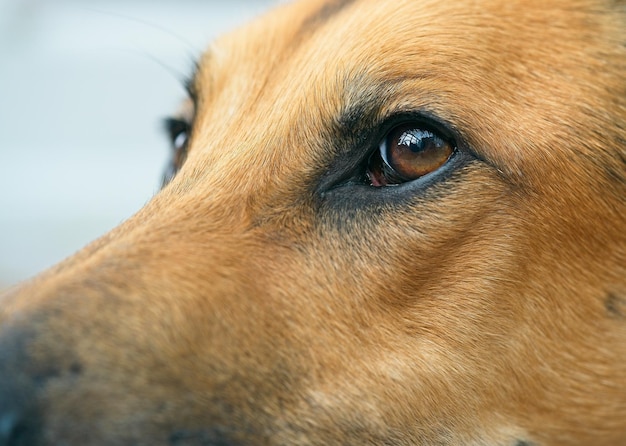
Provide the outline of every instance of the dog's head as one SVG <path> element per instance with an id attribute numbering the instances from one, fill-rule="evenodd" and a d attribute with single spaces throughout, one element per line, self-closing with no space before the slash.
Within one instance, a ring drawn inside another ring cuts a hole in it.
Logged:
<path id="1" fill-rule="evenodd" d="M 176 150 L 169 184 L 138 214 L 70 259 L 3 297 L 0 309 L 0 446 L 38 445 L 449 444 L 477 445 L 626 444 L 626 4 L 618 0 L 464 1 L 310 0 L 288 5 L 217 41 L 201 60 L 189 86 L 192 97 L 170 126 Z"/>

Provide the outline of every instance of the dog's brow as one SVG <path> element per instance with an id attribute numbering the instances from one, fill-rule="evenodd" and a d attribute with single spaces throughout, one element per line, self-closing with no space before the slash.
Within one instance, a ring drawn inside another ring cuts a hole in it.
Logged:
<path id="1" fill-rule="evenodd" d="M 354 134 L 373 125 L 380 116 L 383 107 L 402 87 L 404 83 L 426 78 L 426 75 L 417 75 L 409 77 L 399 77 L 388 79 L 377 79 L 365 76 L 359 76 L 348 82 L 349 87 L 343 107 L 337 115 L 336 122 L 341 131 Z"/>
<path id="2" fill-rule="evenodd" d="M 345 105 L 336 118 L 336 123 L 339 131 L 345 135 L 352 135 L 357 134 L 362 130 L 369 127 L 380 111 L 380 101 L 369 95 L 357 98 L 354 102 Z"/>

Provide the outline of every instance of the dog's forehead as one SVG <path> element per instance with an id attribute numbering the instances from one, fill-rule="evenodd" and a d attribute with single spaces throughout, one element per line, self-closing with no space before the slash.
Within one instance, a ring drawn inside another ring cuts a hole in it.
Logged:
<path id="1" fill-rule="evenodd" d="M 278 147 L 274 128 L 283 128 L 281 138 L 293 139 L 306 121 L 306 135 L 318 134 L 352 103 L 372 99 L 379 106 L 424 108 L 456 126 L 472 146 L 480 148 L 482 155 L 503 170 L 522 175 L 532 157 L 545 157 L 545 153 L 528 148 L 551 146 L 557 159 L 559 150 L 572 150 L 575 144 L 562 144 L 565 127 L 580 135 L 593 132 L 590 122 L 605 132 L 613 110 L 606 111 L 607 103 L 623 95 L 623 82 L 614 66 L 623 63 L 623 26 L 608 14 L 609 7 L 601 2 L 529 1 L 439 2 L 428 0 L 386 1 L 370 0 L 303 1 L 285 5 L 244 28 L 219 39 L 201 61 L 195 80 L 198 97 L 196 148 L 209 158 L 203 165 L 227 162 L 224 151 L 214 151 L 216 137 L 237 135 L 253 156 L 255 149 L 268 158 L 267 146 Z M 603 76 L 603 92 L 597 89 L 597 76 Z M 274 153 L 282 164 L 286 165 L 285 153 Z M 272 124 L 258 117 L 272 115 Z M 264 159 L 264 164 L 275 165 L 277 160 Z M 532 162 L 539 177 L 541 164 Z M 383 94 L 392 90 L 396 93 L 392 98 Z M 586 118 L 590 111 L 599 115 Z M 572 155 L 563 151 L 561 158 Z M 286 127 L 293 133 L 285 136 Z"/>
<path id="2" fill-rule="evenodd" d="M 294 75 L 300 82 L 345 74 L 368 73 L 379 78 L 407 75 L 467 80 L 467 76 L 481 76 L 498 67 L 519 68 L 519 73 L 497 73 L 510 75 L 501 84 L 511 84 L 510 74 L 523 74 L 524 70 L 534 70 L 540 75 L 542 70 L 563 71 L 568 61 L 593 63 L 594 53 L 600 46 L 606 63 L 608 44 L 624 39 L 623 21 L 615 23 L 617 14 L 611 14 L 611 8 L 600 1 L 504 1 L 500 0 L 439 2 L 430 0 L 304 0 L 286 5 L 219 39 L 202 60 L 198 82 L 202 90 L 219 89 L 225 81 L 244 80 L 249 91 L 253 89 L 252 80 L 258 80 L 258 87 L 269 87 L 268 82 L 285 86 Z M 307 87 L 307 83 L 295 82 L 299 89 Z M 611 19 L 616 29 L 610 32 Z M 281 74 L 293 76 L 282 79 Z"/>

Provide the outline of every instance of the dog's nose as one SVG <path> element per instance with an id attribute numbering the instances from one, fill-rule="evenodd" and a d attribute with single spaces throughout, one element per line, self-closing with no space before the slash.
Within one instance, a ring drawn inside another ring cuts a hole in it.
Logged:
<path id="1" fill-rule="evenodd" d="M 4 340 L 0 335 L 0 446 L 33 446 L 37 444 L 37 427 L 39 418 L 35 409 L 36 405 L 36 387 L 28 373 L 29 367 L 25 363 L 26 359 L 22 351 L 16 349 L 17 345 L 13 336 L 4 336 Z"/>
<path id="2" fill-rule="evenodd" d="M 23 441 L 27 429 L 24 427 L 24 418 L 19 407 L 10 407 L 17 399 L 16 395 L 2 391 L 0 395 L 0 446 L 12 446 L 25 445 L 29 443 Z"/>

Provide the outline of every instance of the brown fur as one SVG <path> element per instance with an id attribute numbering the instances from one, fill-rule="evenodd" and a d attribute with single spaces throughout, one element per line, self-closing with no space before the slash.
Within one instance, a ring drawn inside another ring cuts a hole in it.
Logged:
<path id="1" fill-rule="evenodd" d="M 200 62 L 194 81 L 193 127 L 188 158 L 174 179 L 138 214 L 73 257 L 8 294 L 2 301 L 0 338 L 0 445 L 327 445 L 331 444 L 502 445 L 626 445 L 626 7 L 623 1 L 597 0 L 462 1 L 307 0 L 284 6 L 216 42 Z M 342 175 L 372 143 L 360 138 L 385 117 L 420 109 L 448 124 L 459 136 L 472 159 L 445 177 L 419 188 L 349 187 Z"/>

